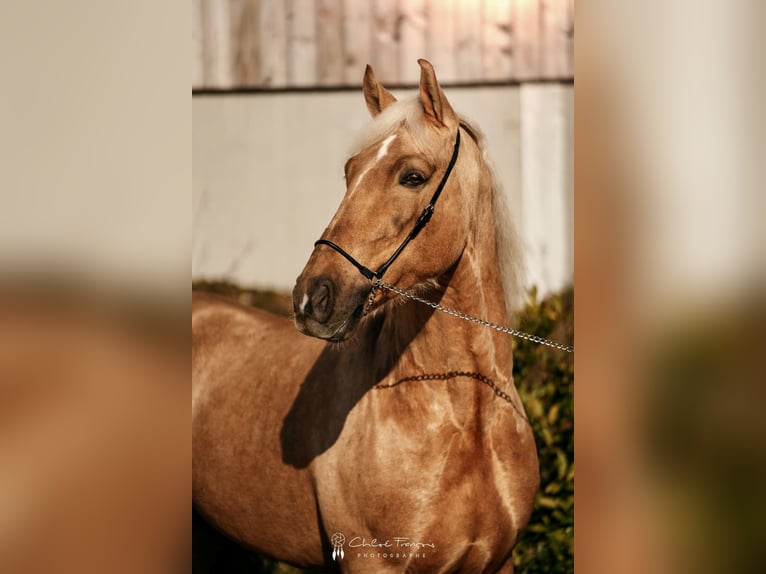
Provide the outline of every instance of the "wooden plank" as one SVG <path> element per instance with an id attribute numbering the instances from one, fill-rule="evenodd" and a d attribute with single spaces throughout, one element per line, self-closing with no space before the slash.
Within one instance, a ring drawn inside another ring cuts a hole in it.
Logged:
<path id="1" fill-rule="evenodd" d="M 286 6 L 283 0 L 259 0 L 259 25 L 260 61 L 258 85 L 264 87 L 283 87 L 287 85 L 287 29 Z"/>
<path id="2" fill-rule="evenodd" d="M 574 0 L 192 0 L 192 85 L 196 88 L 265 87 L 358 85 L 365 64 L 372 63 L 381 82 L 396 85 L 417 83 L 419 71 L 415 60 L 424 56 L 434 64 L 441 82 L 445 83 L 566 78 L 573 77 Z"/>
<path id="3" fill-rule="evenodd" d="M 400 41 L 399 58 L 399 78 L 401 83 L 408 84 L 418 84 L 421 69 L 417 64 L 417 59 L 426 57 L 426 30 L 427 0 L 399 0 Z"/>
<path id="4" fill-rule="evenodd" d="M 373 15 L 370 0 L 344 0 L 343 9 L 344 68 L 344 84 L 349 85 L 359 85 L 362 81 L 365 65 L 373 63 L 371 58 L 372 50 L 372 31 Z"/>
<path id="5" fill-rule="evenodd" d="M 374 2 L 373 47 L 372 56 L 374 69 L 377 77 L 381 82 L 389 84 L 399 84 L 399 61 L 398 4 L 398 0 L 377 0 Z"/>
<path id="6" fill-rule="evenodd" d="M 227 88 L 233 86 L 233 80 L 231 66 L 231 55 L 229 25 L 230 26 L 229 3 L 223 0 L 210 0 L 203 4 L 203 39 L 205 50 L 203 65 L 204 71 L 204 86 L 211 88 Z"/>
<path id="7" fill-rule="evenodd" d="M 205 52 L 203 28 L 204 24 L 203 17 L 204 13 L 203 6 L 203 0 L 192 0 L 192 79 L 192 88 L 195 89 L 204 87 L 204 56 Z"/>
<path id="8" fill-rule="evenodd" d="M 315 6 L 315 0 L 287 0 L 288 33 L 288 62 L 287 81 L 289 86 L 311 86 L 317 83 L 318 66 L 317 45 L 317 26 Z"/>
<path id="9" fill-rule="evenodd" d="M 481 33 L 482 23 L 481 6 L 474 0 L 457 0 L 455 7 L 455 56 L 458 80 L 462 82 L 471 82 L 481 79 L 482 67 L 482 59 L 481 48 L 482 44 Z"/>
<path id="10" fill-rule="evenodd" d="M 540 76 L 548 78 L 568 78 L 573 76 L 573 41 L 574 25 L 572 5 L 569 0 L 540 0 L 540 10 L 541 36 L 539 40 L 540 46 Z"/>
<path id="11" fill-rule="evenodd" d="M 261 48 L 259 40 L 259 31 L 260 13 L 258 0 L 233 0 L 229 1 L 231 23 L 229 28 L 232 46 L 231 63 L 234 84 L 238 87 L 245 87 L 258 86 L 260 79 L 260 58 Z"/>
<path id="12" fill-rule="evenodd" d="M 515 47 L 514 58 L 516 79 L 522 80 L 529 79 L 536 79 L 540 77 L 540 40 L 541 36 L 540 15 L 540 0 L 513 0 L 514 8 L 513 15 Z"/>
<path id="13" fill-rule="evenodd" d="M 343 47 L 343 29 L 342 0 L 319 0 L 317 17 L 318 25 L 317 41 L 318 45 L 318 85 L 333 86 L 342 85 L 344 76 Z"/>
<path id="14" fill-rule="evenodd" d="M 427 22 L 426 41 L 427 59 L 433 64 L 440 82 L 449 83 L 458 80 L 455 58 L 454 27 L 454 8 L 455 0 L 428 0 L 427 9 Z"/>
<path id="15" fill-rule="evenodd" d="M 495 81 L 504 81 L 513 79 L 513 37 L 512 14 L 512 0 L 484 0 L 483 5 L 482 34 L 482 80 Z"/>

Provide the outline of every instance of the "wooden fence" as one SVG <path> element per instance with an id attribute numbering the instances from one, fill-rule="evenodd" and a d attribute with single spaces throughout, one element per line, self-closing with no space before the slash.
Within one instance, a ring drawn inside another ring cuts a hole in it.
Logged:
<path id="1" fill-rule="evenodd" d="M 440 81 L 447 84 L 507 83 L 547 79 L 572 79 L 573 70 L 574 0 L 192 0 L 192 39 L 193 45 L 192 84 L 194 90 L 270 89 L 359 86 L 365 64 L 372 64 L 378 77 L 387 85 L 404 86 L 416 84 L 419 75 L 418 58 L 425 57 L 435 65 Z"/>

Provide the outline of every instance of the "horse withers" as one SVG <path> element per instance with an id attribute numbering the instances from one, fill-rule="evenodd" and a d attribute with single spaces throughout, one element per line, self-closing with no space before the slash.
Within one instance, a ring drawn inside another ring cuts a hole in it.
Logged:
<path id="1" fill-rule="evenodd" d="M 539 483 L 538 463 L 532 431 L 513 383 L 511 341 L 506 336 L 376 287 L 384 272 L 386 282 L 461 311 L 500 322 L 508 321 L 512 299 L 520 294 L 518 245 L 499 189 L 485 156 L 484 138 L 476 127 L 453 111 L 428 61 L 420 60 L 421 73 L 418 97 L 400 102 L 378 82 L 368 66 L 362 91 L 373 120 L 361 134 L 345 167 L 347 193 L 296 282 L 293 294 L 294 322 L 201 293 L 193 299 L 193 492 L 195 509 L 215 527 L 245 547 L 299 566 L 338 569 L 345 572 L 513 572 L 511 552 L 530 516 Z"/>

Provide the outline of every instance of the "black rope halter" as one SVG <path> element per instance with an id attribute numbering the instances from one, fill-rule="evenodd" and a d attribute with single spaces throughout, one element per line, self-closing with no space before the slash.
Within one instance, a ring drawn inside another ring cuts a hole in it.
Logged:
<path id="1" fill-rule="evenodd" d="M 357 268 L 362 275 L 375 284 L 380 282 L 385 273 L 407 246 L 429 222 L 434 212 L 436 203 L 447 182 L 458 157 L 460 142 L 460 130 L 458 129 L 451 159 L 439 184 L 428 203 L 418 218 L 412 229 L 395 251 L 377 270 L 373 271 L 358 261 L 346 251 L 335 243 L 326 239 L 318 239 L 314 245 L 326 245 L 335 250 Z"/>

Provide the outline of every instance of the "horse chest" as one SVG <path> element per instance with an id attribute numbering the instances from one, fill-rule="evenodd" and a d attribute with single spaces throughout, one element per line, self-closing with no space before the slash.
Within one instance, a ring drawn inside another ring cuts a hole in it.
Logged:
<path id="1" fill-rule="evenodd" d="M 463 544 L 469 545 L 480 539 L 487 548 L 507 547 L 515 535 L 514 522 L 507 498 L 506 485 L 497 482 L 502 473 L 497 471 L 498 460 L 489 450 L 489 441 L 481 434 L 487 431 L 467 422 L 461 425 L 449 409 L 421 409 L 419 418 L 411 418 L 419 408 L 417 404 L 381 405 L 373 390 L 373 396 L 361 402 L 349 416 L 337 443 L 316 461 L 313 469 L 320 511 L 328 530 L 357 533 L 364 538 L 398 537 L 421 538 L 453 547 Z M 399 416 L 391 416 L 390 410 L 399 408 Z"/>

